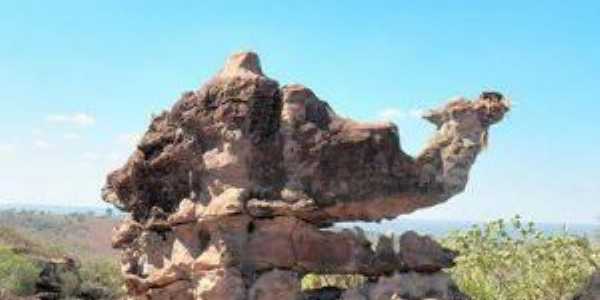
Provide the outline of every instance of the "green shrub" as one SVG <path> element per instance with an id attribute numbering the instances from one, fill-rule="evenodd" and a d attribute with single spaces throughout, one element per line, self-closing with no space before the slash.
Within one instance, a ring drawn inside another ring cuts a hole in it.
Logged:
<path id="1" fill-rule="evenodd" d="M 0 290 L 3 289 L 7 290 L 11 293 L 19 296 L 30 295 L 34 293 L 35 286 L 35 282 L 41 270 L 42 269 L 29 259 L 23 256 L 16 254 L 11 250 L 4 247 L 0 247 Z"/>
<path id="2" fill-rule="evenodd" d="M 583 285 L 590 275 L 597 267 L 599 252 L 585 239 L 565 234 L 553 235 L 546 235 L 535 229 L 533 223 L 523 224 L 518 215 L 507 224 L 502 220 L 491 222 L 483 226 L 475 226 L 470 230 L 453 233 L 443 240 L 444 245 L 460 252 L 456 266 L 450 270 L 459 287 L 470 296 L 477 300 L 498 299 L 524 300 L 535 299 L 569 299 Z"/>
<path id="3" fill-rule="evenodd" d="M 99 259 L 84 261 L 81 267 L 80 272 L 81 278 L 87 287 L 93 287 L 104 288 L 112 292 L 115 299 L 124 294 L 124 279 L 120 271 L 120 267 L 117 259 Z"/>
<path id="4" fill-rule="evenodd" d="M 347 289 L 359 287 L 363 285 L 367 281 L 366 277 L 358 274 L 338 275 L 339 274 L 323 275 L 315 274 L 311 273 L 304 276 L 301 283 L 302 290 L 306 290 L 317 289 L 327 287 L 337 287 L 343 289 Z"/>
<path id="5" fill-rule="evenodd" d="M 51 257 L 60 257 L 65 255 L 66 251 L 62 246 L 53 244 L 38 238 L 33 234 L 24 230 L 18 230 L 14 228 L 6 226 L 0 224 L 0 247 L 3 246 L 10 248 L 19 253 L 48 258 Z"/>

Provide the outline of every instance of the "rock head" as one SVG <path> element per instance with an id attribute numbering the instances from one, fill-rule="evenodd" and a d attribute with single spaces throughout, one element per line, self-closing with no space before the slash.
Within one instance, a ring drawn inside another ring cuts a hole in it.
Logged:
<path id="1" fill-rule="evenodd" d="M 278 82 L 265 76 L 256 53 L 244 52 L 231 56 L 221 71 L 199 90 L 185 93 L 173 107 L 154 118 L 134 153 L 123 167 L 111 173 L 103 190 L 103 199 L 132 214 L 115 232 L 113 246 L 124 250 L 122 263 L 129 294 L 135 299 L 292 299 L 302 296 L 297 281 L 305 273 L 361 274 L 375 277 L 400 272 L 435 273 L 451 265 L 452 256 L 434 242 L 414 235 L 402 239 L 407 250 L 395 251 L 391 240 L 383 240 L 374 247 L 357 233 L 321 230 L 336 221 L 379 221 L 443 202 L 464 189 L 471 166 L 487 141 L 489 127 L 500 120 L 510 107 L 500 92 L 485 92 L 476 100 L 458 99 L 423 116 L 439 129 L 420 155 L 412 158 L 401 150 L 397 127 L 391 123 L 366 124 L 340 117 L 310 89 L 300 85 L 279 86 Z M 420 256 L 415 247 L 434 249 Z"/>

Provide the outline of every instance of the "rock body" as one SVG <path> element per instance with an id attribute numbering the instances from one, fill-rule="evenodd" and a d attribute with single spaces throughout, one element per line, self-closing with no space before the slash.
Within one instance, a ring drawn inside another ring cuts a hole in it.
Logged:
<path id="1" fill-rule="evenodd" d="M 427 278 L 436 283 L 446 280 L 440 269 L 451 266 L 454 254 L 429 239 L 410 232 L 400 239 L 399 251 L 390 238 L 382 237 L 374 246 L 360 233 L 348 231 L 336 232 L 323 229 L 338 221 L 379 221 L 443 202 L 464 189 L 471 166 L 486 143 L 489 126 L 501 120 L 509 105 L 498 92 L 484 92 L 477 100 L 458 99 L 441 108 L 428 112 L 424 117 L 439 129 L 423 152 L 414 158 L 401 151 L 397 127 L 391 123 L 365 124 L 338 116 L 309 89 L 300 85 L 281 86 L 263 73 L 257 55 L 253 53 L 239 53 L 230 57 L 221 71 L 199 90 L 185 93 L 172 109 L 156 116 L 133 154 L 123 167 L 111 173 L 103 190 L 104 200 L 131 214 L 115 231 L 112 245 L 122 250 L 122 268 L 126 278 L 128 292 L 133 299 L 304 299 L 299 282 L 304 273 L 338 274 L 362 274 L 374 279 L 364 290 L 352 292 L 360 299 L 385 299 L 390 290 L 405 290 L 398 278 Z"/>

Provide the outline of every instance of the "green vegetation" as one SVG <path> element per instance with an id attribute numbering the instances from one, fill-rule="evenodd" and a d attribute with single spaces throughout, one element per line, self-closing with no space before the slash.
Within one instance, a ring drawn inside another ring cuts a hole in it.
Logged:
<path id="1" fill-rule="evenodd" d="M 327 287 L 335 287 L 343 289 L 347 289 L 362 286 L 367 280 L 366 276 L 358 275 L 325 275 L 309 274 L 304 276 L 302 280 L 302 289 L 305 290 L 317 289 Z"/>
<path id="2" fill-rule="evenodd" d="M 50 257 L 59 257 L 65 255 L 65 250 L 61 245 L 53 244 L 47 241 L 36 239 L 31 235 L 22 230 L 18 230 L 14 228 L 0 225 L 0 246 L 10 247 L 14 253 L 25 253 L 29 256 L 45 258 Z"/>
<path id="3" fill-rule="evenodd" d="M 59 274 L 61 285 L 61 297 L 68 299 L 74 299 L 77 294 L 84 290 L 88 293 L 93 293 L 102 299 L 120 299 L 123 295 L 123 279 L 121 275 L 116 254 L 110 247 L 110 228 L 118 221 L 109 216 L 95 216 L 91 214 L 74 214 L 64 215 L 27 211 L 6 210 L 0 212 L 0 298 L 9 297 L 4 295 L 29 296 L 35 294 L 35 284 L 44 266 L 48 261 L 59 260 L 65 256 L 74 258 L 80 268 L 75 272 L 63 272 Z"/>
<path id="4" fill-rule="evenodd" d="M 124 279 L 121 274 L 118 259 L 114 258 L 103 258 L 99 259 L 85 261 L 82 265 L 80 272 L 81 278 L 84 284 L 91 287 L 102 287 L 107 289 L 114 294 L 115 298 L 123 293 L 123 289 Z"/>
<path id="5" fill-rule="evenodd" d="M 0 246 L 0 290 L 6 290 L 15 295 L 29 295 L 34 292 L 35 282 L 39 273 L 41 270 L 40 266 L 33 261 L 24 256 L 16 254 L 10 249 Z"/>
<path id="6" fill-rule="evenodd" d="M 460 252 L 456 267 L 451 269 L 452 275 L 461 289 L 475 299 L 483 300 L 494 299 L 526 300 L 531 299 L 570 299 L 573 295 L 586 281 L 594 270 L 598 269 L 600 253 L 587 239 L 566 234 L 546 235 L 535 229 L 534 223 L 524 224 L 518 216 L 507 223 L 502 220 L 491 222 L 483 226 L 475 226 L 467 231 L 453 233 L 443 240 L 444 245 Z"/>

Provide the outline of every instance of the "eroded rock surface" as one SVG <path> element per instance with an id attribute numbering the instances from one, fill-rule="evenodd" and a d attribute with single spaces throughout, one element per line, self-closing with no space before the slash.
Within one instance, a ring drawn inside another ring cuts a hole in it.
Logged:
<path id="1" fill-rule="evenodd" d="M 466 300 L 470 298 L 461 292 L 460 292 L 447 273 L 441 272 L 424 274 L 415 272 L 410 272 L 406 273 L 399 273 L 392 276 L 382 277 L 376 282 L 367 284 L 359 289 L 351 289 L 346 291 L 342 294 L 340 299 L 345 300 L 397 300 L 430 299 Z"/>
<path id="2" fill-rule="evenodd" d="M 295 281 L 307 272 L 327 274 L 362 274 L 385 281 L 385 277 L 411 274 L 440 274 L 442 268 L 450 267 L 455 254 L 440 247 L 432 240 L 410 232 L 401 239 L 398 252 L 392 241 L 383 236 L 374 246 L 361 235 L 348 231 L 337 232 L 321 230 L 337 221 L 379 221 L 443 202 L 464 189 L 471 166 L 486 143 L 489 126 L 501 120 L 509 106 L 500 93 L 486 91 L 476 100 L 459 99 L 426 114 L 425 118 L 437 127 L 437 132 L 421 154 L 414 158 L 401 151 L 397 127 L 391 123 L 365 124 L 341 117 L 309 89 L 300 85 L 283 85 L 263 74 L 257 54 L 246 52 L 233 55 L 219 73 L 199 90 L 185 93 L 172 109 L 155 117 L 134 153 L 123 167 L 111 173 L 103 190 L 104 200 L 132 214 L 114 231 L 113 246 L 122 250 L 122 268 L 127 280 L 127 288 L 132 299 L 268 299 L 302 297 Z M 384 299 L 379 296 L 375 298 L 368 292 L 365 299 Z"/>

